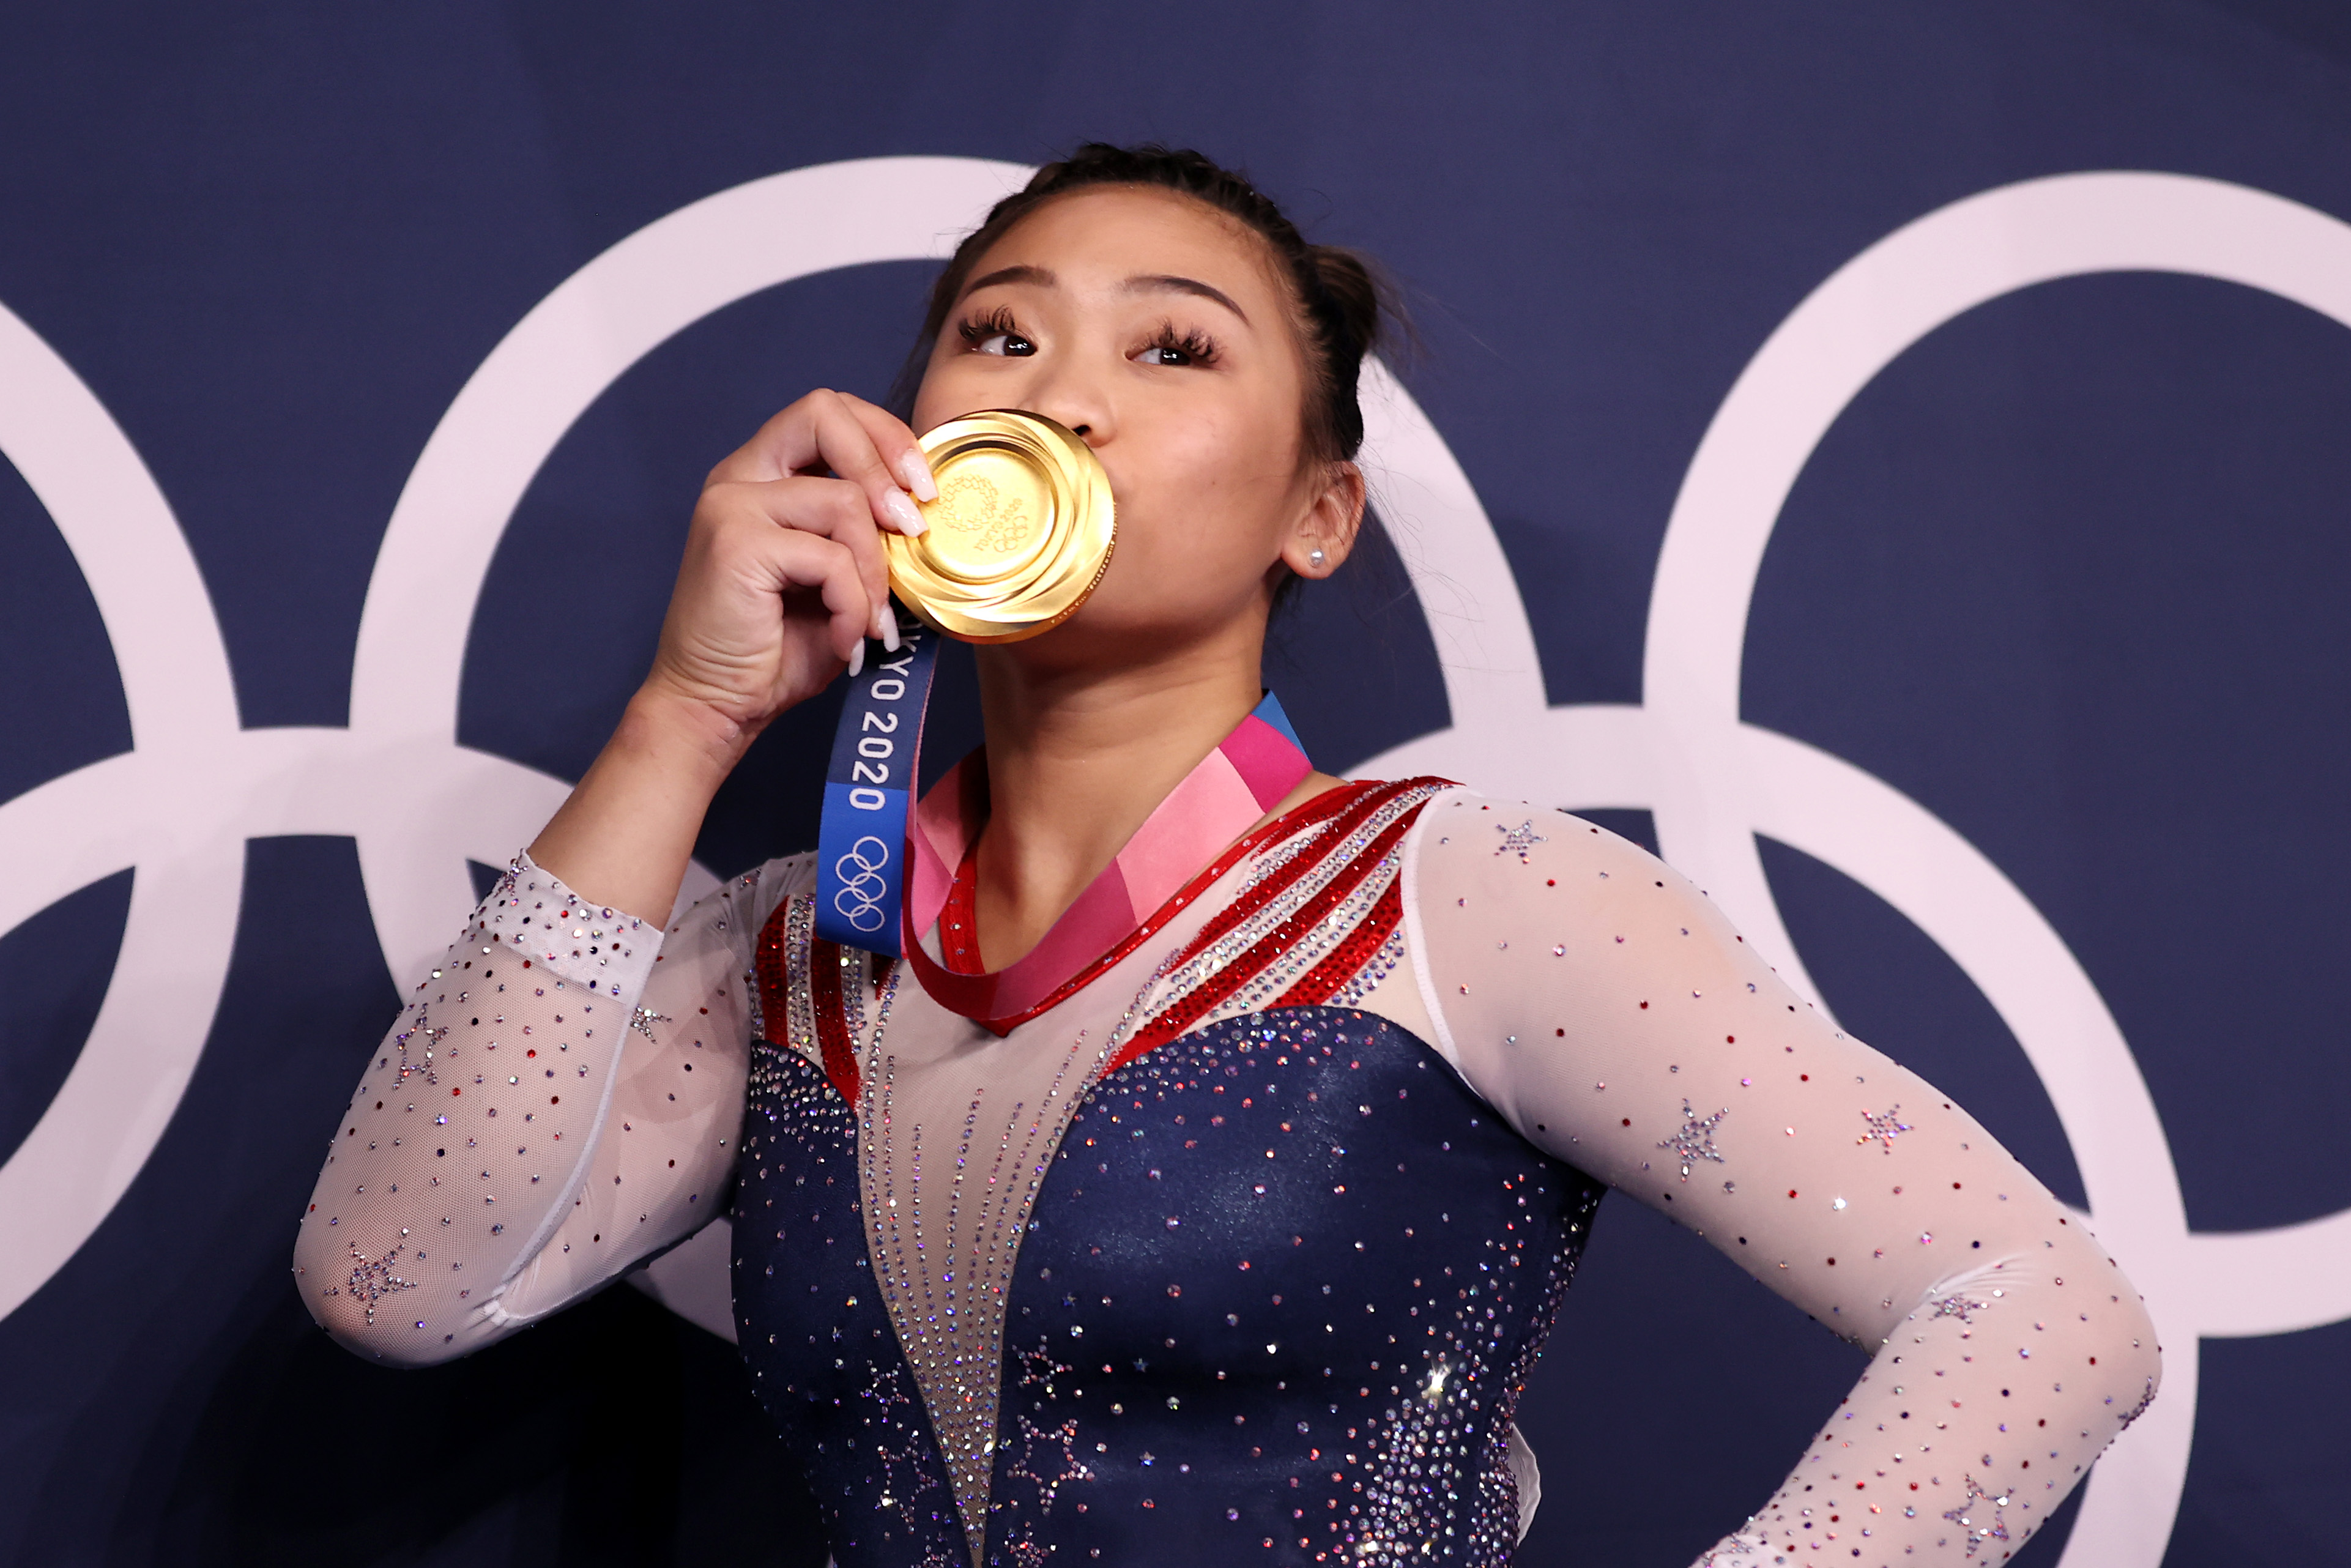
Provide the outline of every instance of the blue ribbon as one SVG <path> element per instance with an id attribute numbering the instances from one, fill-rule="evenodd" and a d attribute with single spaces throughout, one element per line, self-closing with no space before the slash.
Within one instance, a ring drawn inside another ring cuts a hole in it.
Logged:
<path id="1" fill-rule="evenodd" d="M 910 851 L 908 831 L 915 785 L 920 737 L 937 654 L 938 634 L 902 610 L 902 649 L 896 655 L 883 655 L 876 643 L 862 674 L 851 681 L 827 774 L 818 846 L 817 933 L 836 944 L 896 957 L 901 954 L 901 915 Z"/>

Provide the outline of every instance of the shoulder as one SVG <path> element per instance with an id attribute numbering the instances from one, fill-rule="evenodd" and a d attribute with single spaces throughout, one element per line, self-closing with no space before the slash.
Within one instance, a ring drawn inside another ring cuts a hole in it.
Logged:
<path id="1" fill-rule="evenodd" d="M 812 850 L 768 861 L 740 880 L 756 881 L 762 894 L 770 906 L 789 897 L 805 897 L 813 895 L 816 881 L 816 854 Z"/>
<path id="2" fill-rule="evenodd" d="M 1456 789 L 1429 799 L 1405 849 L 1405 899 L 1433 919 L 1441 911 L 1445 928 L 1484 928 L 1499 919 L 1515 925 L 1532 918 L 1550 924 L 1617 923 L 1631 919 L 1669 919 L 1678 925 L 1713 925 L 1720 919 L 1700 890 L 1642 846 L 1598 824 L 1563 810 Z"/>
<path id="3" fill-rule="evenodd" d="M 778 910 L 790 900 L 813 897 L 816 885 L 816 856 L 812 850 L 773 859 L 735 879 L 743 913 L 755 931 L 765 926 Z"/>
<path id="4" fill-rule="evenodd" d="M 812 895 L 815 884 L 815 855 L 811 851 L 770 860 L 750 870 L 721 881 L 696 899 L 670 926 L 668 936 L 672 940 L 687 932 L 706 933 L 737 946 L 754 940 L 774 913 L 789 899 Z"/>
<path id="5" fill-rule="evenodd" d="M 1643 847 L 1598 824 L 1559 809 L 1480 794 L 1465 787 L 1448 786 L 1428 795 L 1415 829 L 1418 853 L 1458 862 L 1531 864 L 1539 860 L 1605 862 L 1606 866 L 1656 868 L 1660 878 L 1671 876 L 1661 862 Z"/>
<path id="6" fill-rule="evenodd" d="M 1405 865 L 1405 926 L 1432 1009 L 1445 1009 L 1468 1061 L 1478 1054 L 1468 1041 L 1491 1032 L 1509 1038 L 1529 1007 L 1555 1010 L 1573 997 L 1576 1011 L 1592 1019 L 1646 1012 L 1656 995 L 1758 994 L 1773 982 L 1769 968 L 1703 890 L 1646 849 L 1600 825 L 1562 810 L 1461 792 L 1430 803 Z M 1555 1031 L 1572 1020 L 1550 1019 Z"/>

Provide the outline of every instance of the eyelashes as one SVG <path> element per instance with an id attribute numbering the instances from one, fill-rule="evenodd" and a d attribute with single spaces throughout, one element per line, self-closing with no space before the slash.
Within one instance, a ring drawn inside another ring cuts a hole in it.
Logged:
<path id="1" fill-rule="evenodd" d="M 969 350 L 1006 356 L 1024 356 L 1034 352 L 1034 345 L 1019 333 L 1017 324 L 1008 308 L 998 306 L 989 310 L 966 318 L 957 324 L 957 334 Z"/>
<path id="2" fill-rule="evenodd" d="M 1216 340 L 1197 328 L 1178 329 L 1172 320 L 1162 322 L 1152 336 L 1127 356 L 1134 361 L 1159 368 L 1207 367 L 1217 363 L 1220 353 Z M 967 351 L 1007 357 L 1026 357 L 1038 351 L 1033 341 L 1023 334 L 1008 307 L 1001 305 L 967 316 L 957 323 L 956 331 Z"/>
<path id="3" fill-rule="evenodd" d="M 1177 329 L 1172 322 L 1164 322 L 1155 336 L 1134 357 L 1142 362 L 1167 366 L 1196 365 L 1203 366 L 1213 364 L 1218 356 L 1215 341 L 1196 329 Z"/>

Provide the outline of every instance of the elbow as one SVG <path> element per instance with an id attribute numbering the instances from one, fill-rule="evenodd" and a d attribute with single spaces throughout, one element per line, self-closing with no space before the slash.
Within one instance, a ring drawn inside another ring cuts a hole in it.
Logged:
<path id="1" fill-rule="evenodd" d="M 465 1335 L 453 1330 L 437 1332 L 432 1319 L 378 1309 L 371 1317 L 362 1305 L 354 1305 L 343 1293 L 319 1300 L 314 1291 L 308 1303 L 314 1320 L 336 1343 L 355 1355 L 377 1364 L 404 1369 L 423 1368 L 454 1361 L 475 1347 Z"/>
<path id="2" fill-rule="evenodd" d="M 394 1291 L 365 1295 L 370 1283 L 325 1246 L 316 1245 L 307 1228 L 294 1254 L 292 1273 L 296 1289 L 313 1321 L 337 1343 L 362 1359 L 385 1365 L 410 1369 L 453 1361 L 476 1347 L 463 1328 L 471 1326 L 471 1313 L 447 1312 L 455 1302 L 417 1302 Z M 452 1319 L 445 1328 L 436 1328 L 435 1319 L 445 1316 Z"/>
<path id="3" fill-rule="evenodd" d="M 2138 1290 L 2117 1264 L 2093 1245 L 2065 1272 L 2069 1278 L 2077 1267 L 2092 1282 L 2102 1301 L 2066 1303 L 2085 1317 L 2092 1343 L 2085 1348 L 2096 1372 L 2092 1381 L 2096 1412 L 2110 1422 L 2101 1436 L 2107 1442 L 2137 1419 L 2155 1400 L 2162 1385 L 2162 1352 L 2156 1322 Z M 2069 1290 L 2059 1290 L 2058 1296 L 2071 1295 Z"/>
<path id="4" fill-rule="evenodd" d="M 351 1333 L 346 1325 L 324 1323 L 330 1339 L 357 1356 L 381 1365 L 407 1370 L 435 1366 L 458 1358 L 460 1353 L 456 1345 L 442 1343 L 437 1335 L 429 1345 L 402 1335 L 397 1331 L 413 1324 L 383 1324 L 380 1322 Z"/>
<path id="5" fill-rule="evenodd" d="M 2159 1392 L 2163 1378 L 2162 1350 L 2153 1317 L 2128 1281 L 2116 1269 L 2116 1279 L 2122 1311 L 2112 1349 L 2122 1370 L 2122 1390 L 2108 1392 L 2119 1418 L 2117 1431 L 2129 1426 L 2152 1404 Z"/>

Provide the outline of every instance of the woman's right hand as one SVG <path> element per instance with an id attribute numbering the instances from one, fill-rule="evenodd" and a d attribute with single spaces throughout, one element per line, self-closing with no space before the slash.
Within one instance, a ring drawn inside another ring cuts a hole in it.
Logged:
<path id="1" fill-rule="evenodd" d="M 778 716 L 834 681 L 871 634 L 895 647 L 879 528 L 916 535 L 925 526 L 909 496 L 935 499 L 936 486 L 910 430 L 887 412 L 851 395 L 820 390 L 789 406 L 711 473 L 697 505 L 652 669 L 602 752 L 529 849 L 532 859 L 584 898 L 658 922 L 672 906 L 711 798 L 758 733 Z"/>
<path id="2" fill-rule="evenodd" d="M 871 636 L 896 645 L 880 528 L 912 536 L 924 530 L 914 501 L 935 499 L 936 487 L 912 431 L 888 412 L 851 394 L 817 390 L 787 407 L 710 473 L 697 504 L 645 692 L 665 708 L 678 703 L 705 710 L 747 743 L 775 716 L 830 685 Z"/>

